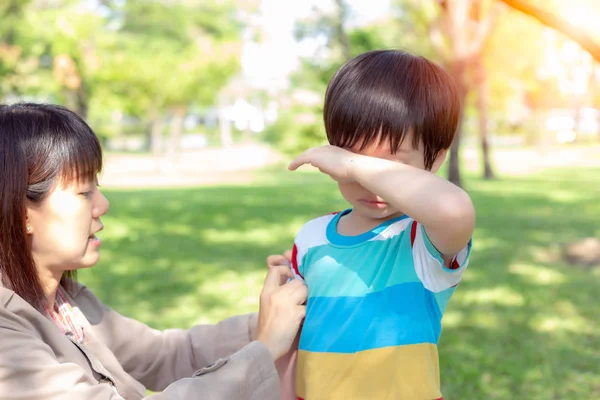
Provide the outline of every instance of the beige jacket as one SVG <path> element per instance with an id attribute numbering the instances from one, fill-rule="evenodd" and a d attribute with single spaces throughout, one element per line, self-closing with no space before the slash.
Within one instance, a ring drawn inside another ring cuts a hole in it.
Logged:
<path id="1" fill-rule="evenodd" d="M 60 329 L 16 294 L 0 285 L 0 400 L 138 400 L 142 399 L 163 400 L 223 400 L 279 400 L 279 379 L 269 351 L 263 344 L 251 340 L 251 334 L 256 325 L 256 315 L 235 317 L 214 325 L 197 326 L 188 331 L 180 330 L 156 331 L 141 323 L 123 316 L 105 306 L 84 286 L 78 285 L 69 300 L 83 313 L 89 323 L 84 329 L 86 338 L 80 346 L 61 333 Z M 145 397 L 147 389 L 162 392 Z"/>

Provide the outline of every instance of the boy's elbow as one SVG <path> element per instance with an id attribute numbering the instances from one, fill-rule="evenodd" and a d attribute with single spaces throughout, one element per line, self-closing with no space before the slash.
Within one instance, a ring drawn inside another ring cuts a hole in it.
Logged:
<path id="1" fill-rule="evenodd" d="M 472 202 L 467 193 L 461 190 L 459 192 L 442 201 L 441 209 L 442 207 L 441 213 L 443 216 L 444 224 L 459 236 L 464 236 L 468 242 L 473 232 L 475 224 L 475 210 Z"/>
<path id="2" fill-rule="evenodd" d="M 442 200 L 436 207 L 436 212 L 435 217 L 431 220 L 429 225 L 424 224 L 427 233 L 434 246 L 445 256 L 454 256 L 467 246 L 473 234 L 475 223 L 475 213 L 473 205 L 468 195 L 461 190 L 457 193 L 453 193 Z"/>

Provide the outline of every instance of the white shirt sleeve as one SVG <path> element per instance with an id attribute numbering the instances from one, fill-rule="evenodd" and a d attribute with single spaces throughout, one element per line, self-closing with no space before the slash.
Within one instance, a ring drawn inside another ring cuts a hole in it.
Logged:
<path id="1" fill-rule="evenodd" d="M 436 293 L 457 285 L 460 281 L 464 272 L 468 265 L 470 255 L 472 246 L 472 240 L 455 256 L 450 265 L 450 268 L 445 265 L 442 255 L 431 242 L 427 235 L 423 226 L 414 221 L 416 228 L 410 227 L 414 230 L 414 241 L 412 245 L 412 252 L 416 273 L 426 289 Z"/>

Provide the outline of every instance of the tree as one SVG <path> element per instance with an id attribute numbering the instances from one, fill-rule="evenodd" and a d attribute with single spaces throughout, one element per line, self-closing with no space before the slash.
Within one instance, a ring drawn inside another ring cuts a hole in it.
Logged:
<path id="1" fill-rule="evenodd" d="M 467 96 L 472 86 L 469 73 L 474 64 L 479 57 L 485 43 L 489 37 L 498 15 L 498 10 L 494 9 L 482 10 L 484 5 L 490 7 L 489 3 L 483 4 L 484 0 L 437 0 L 441 10 L 437 23 L 433 26 L 434 32 L 439 29 L 447 40 L 445 41 L 438 40 L 434 41 L 441 53 L 445 55 L 445 64 L 448 71 L 458 85 L 463 107 L 458 129 L 450 150 L 448 179 L 461 187 L 460 160 L 460 148 L 465 116 L 464 108 L 466 103 Z"/>
<path id="2" fill-rule="evenodd" d="M 465 124 L 469 95 L 474 88 L 478 89 L 477 94 L 485 97 L 476 102 L 479 112 L 479 122 L 484 170 L 484 176 L 490 177 L 494 176 L 489 159 L 489 146 L 487 138 L 487 125 L 488 108 L 486 81 L 486 67 L 482 59 L 485 45 L 495 24 L 498 10 L 492 8 L 492 0 L 439 0 L 427 2 L 416 0 L 398 0 L 393 3 L 395 12 L 394 21 L 403 28 L 401 36 L 403 48 L 424 56 L 442 65 L 450 74 L 458 85 L 463 107 L 458 129 L 450 150 L 448 175 L 450 180 L 459 185 L 461 184 L 459 157 L 460 146 Z M 424 36 L 430 40 L 423 40 Z"/>
<path id="3" fill-rule="evenodd" d="M 337 69 L 352 57 L 356 52 L 354 40 L 356 36 L 348 27 L 351 16 L 351 10 L 346 0 L 334 0 L 330 9 L 315 6 L 307 18 L 298 22 L 295 28 L 296 39 L 300 41 L 307 39 L 323 39 L 323 45 L 318 47 L 312 56 L 300 60 L 301 66 L 291 77 L 291 90 L 284 95 L 290 100 L 282 103 L 288 103 L 280 114 L 279 120 L 272 126 L 267 128 L 263 138 L 285 153 L 295 154 L 309 147 L 315 146 L 325 143 L 325 134 L 322 121 L 323 105 L 322 99 L 329 81 Z"/>
<path id="4" fill-rule="evenodd" d="M 190 105 L 207 107 L 215 103 L 220 90 L 239 69 L 239 54 L 241 50 L 240 34 L 242 25 L 236 14 L 236 6 L 230 1 L 176 2 L 163 0 L 150 2 L 110 2 L 113 14 L 118 16 L 120 23 L 118 34 L 120 40 L 112 44 L 111 51 L 106 54 L 107 65 L 103 74 L 103 80 L 115 95 L 130 100 L 123 105 L 130 114 L 149 121 L 148 140 L 155 155 L 162 152 L 162 132 L 166 117 L 170 118 L 169 129 L 168 153 L 172 157 L 176 155 L 183 130 L 183 123 Z"/>
<path id="5" fill-rule="evenodd" d="M 0 98 L 17 97 L 42 91 L 50 92 L 54 89 L 48 83 L 51 79 L 48 68 L 44 66 L 42 57 L 46 51 L 46 41 L 38 40 L 36 33 L 39 29 L 32 23 L 30 10 L 31 0 L 12 0 L 0 3 L 0 55 Z"/>
<path id="6" fill-rule="evenodd" d="M 474 62 L 474 67 L 475 85 L 477 89 L 476 97 L 477 97 L 478 120 L 481 146 L 482 154 L 483 174 L 484 179 L 491 179 L 495 178 L 495 174 L 493 171 L 490 160 L 490 154 L 488 136 L 488 127 L 489 123 L 488 116 L 489 92 L 489 86 L 487 73 L 483 64 L 482 56 L 480 55 Z"/>
<path id="7" fill-rule="evenodd" d="M 351 15 L 349 6 L 346 0 L 335 0 L 331 9 L 327 11 L 319 7 L 314 7 L 310 16 L 296 24 L 295 31 L 296 39 L 301 41 L 308 39 L 324 38 L 324 44 L 316 50 L 316 54 L 309 58 L 301 60 L 302 66 L 299 73 L 292 77 L 293 83 L 300 85 L 300 81 L 305 81 L 308 77 L 310 88 L 319 91 L 323 91 L 334 72 L 354 55 L 353 47 L 348 29 L 348 25 Z"/>
<path id="8" fill-rule="evenodd" d="M 40 4 L 32 3 L 29 12 L 32 22 L 38 28 L 34 31 L 38 41 L 46 45 L 46 55 L 51 61 L 53 78 L 58 90 L 54 95 L 69 108 L 85 119 L 88 115 L 90 102 L 96 88 L 96 79 L 101 66 L 101 56 L 105 42 L 110 38 L 111 33 L 107 28 L 105 16 L 101 15 L 96 8 L 90 5 L 85 6 L 76 0 L 58 0 Z"/>
<path id="9" fill-rule="evenodd" d="M 486 68 L 483 62 L 485 46 L 482 43 L 482 47 L 476 54 L 473 61 L 473 78 L 476 89 L 479 131 L 481 147 L 483 171 L 483 179 L 491 179 L 495 178 L 490 159 L 490 155 L 488 135 L 488 131 L 489 121 L 488 117 L 489 97 L 489 86 Z M 485 17 L 483 10 L 483 2 L 479 1 L 473 5 L 470 19 L 481 23 L 482 18 L 491 18 L 489 15 Z"/>
<path id="10" fill-rule="evenodd" d="M 77 0 L 11 0 L 0 5 L 1 24 L 0 31 L 0 74 L 3 96 L 11 96 L 17 98 L 32 97 L 39 100 L 63 103 L 85 118 L 89 107 L 89 102 L 93 92 L 95 75 L 99 65 L 98 53 L 103 41 L 110 34 L 104 30 L 105 18 L 92 7 Z"/>
<path id="11" fill-rule="evenodd" d="M 596 61 L 600 62 L 600 38 L 598 38 L 598 34 L 594 35 L 587 27 L 583 27 L 576 25 L 570 21 L 554 12 L 550 11 L 545 7 L 536 4 L 529 0 L 499 0 L 510 7 L 536 19 L 544 25 L 557 30 L 564 34 L 580 45 L 584 49 L 590 53 Z"/>
<path id="12" fill-rule="evenodd" d="M 545 26 L 556 30 L 581 46 L 581 48 L 589 53 L 596 62 L 600 62 L 600 29 L 593 30 L 591 25 L 578 24 L 566 15 L 559 12 L 557 8 L 559 6 L 558 2 L 555 7 L 547 3 L 541 4 L 534 0 L 498 0 L 524 15 L 534 18 Z M 596 75 L 592 69 L 589 78 L 589 89 L 592 93 L 592 102 L 594 102 L 593 95 L 597 84 L 595 79 Z M 584 6 L 588 6 L 589 11 L 599 10 L 597 1 L 593 0 L 581 1 L 578 2 Z M 576 105 L 576 118 L 579 118 L 579 106 Z M 600 139 L 600 128 L 597 135 Z M 572 8 L 574 4 L 569 5 Z M 565 6 L 564 2 L 561 6 Z"/>
<path id="13" fill-rule="evenodd" d="M 347 31 L 346 26 L 349 16 L 349 6 L 345 0 L 335 0 L 336 8 L 336 15 L 333 22 L 334 22 L 333 26 L 335 31 L 335 37 L 341 49 L 342 56 L 345 62 L 352 57 L 351 53 L 350 42 Z"/>

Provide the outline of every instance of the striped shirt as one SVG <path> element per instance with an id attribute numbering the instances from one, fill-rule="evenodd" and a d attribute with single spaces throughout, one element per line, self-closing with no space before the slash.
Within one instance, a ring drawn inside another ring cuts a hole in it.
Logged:
<path id="1" fill-rule="evenodd" d="M 422 226 L 406 215 L 385 222 L 370 231 L 357 236 L 345 236 L 337 233 L 337 224 L 341 216 L 348 214 L 351 210 L 340 213 L 325 216 L 307 222 L 296 237 L 292 260 L 292 267 L 297 277 L 305 280 L 308 287 L 307 313 L 300 339 L 296 385 L 298 398 L 310 400 L 397 399 L 426 400 L 441 399 L 438 352 L 437 345 L 441 332 L 441 320 L 447 304 L 460 280 L 467 265 L 471 249 L 471 242 L 458 254 L 448 268 L 426 234 Z"/>

